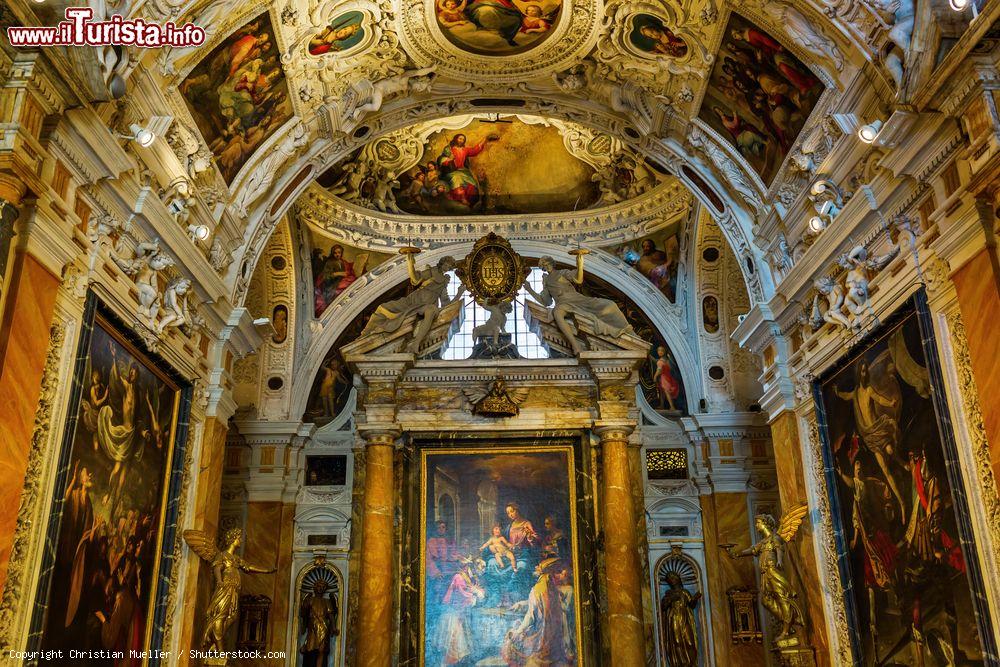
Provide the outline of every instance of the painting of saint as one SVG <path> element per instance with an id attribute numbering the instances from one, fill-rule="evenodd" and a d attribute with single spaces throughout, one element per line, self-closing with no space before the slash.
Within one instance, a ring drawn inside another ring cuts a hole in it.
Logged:
<path id="1" fill-rule="evenodd" d="M 40 648 L 120 651 L 141 650 L 149 646 L 153 608 L 159 597 L 167 592 L 157 586 L 167 488 L 173 460 L 176 423 L 180 406 L 180 388 L 116 332 L 110 323 L 98 314 L 85 349 L 86 367 L 76 405 L 70 408 L 78 415 L 69 437 L 68 475 L 63 489 L 56 489 L 64 501 L 54 544 L 52 567 L 47 589 L 39 593 L 47 603 L 41 633 Z M 131 664 L 127 658 L 107 664 Z"/>
<path id="2" fill-rule="evenodd" d="M 617 289 L 606 282 L 591 275 L 586 275 L 581 290 L 585 295 L 611 299 L 618 305 L 636 335 L 650 344 L 647 360 L 639 369 L 639 385 L 648 404 L 666 416 L 672 417 L 686 414 L 688 410 L 686 394 L 679 366 L 670 347 L 645 313 Z"/>
<path id="3" fill-rule="evenodd" d="M 327 238 L 313 233 L 313 249 L 311 255 L 311 266 L 313 282 L 313 296 L 314 314 L 318 319 L 329 305 L 369 269 L 386 260 L 390 256 L 382 253 L 364 251 L 339 243 L 335 243 Z"/>
<path id="4" fill-rule="evenodd" d="M 771 182 L 825 88 L 822 82 L 797 58 L 772 36 L 754 24 L 734 13 L 730 18 L 720 50 L 716 58 L 698 117 L 726 138 L 747 161 L 766 184 Z"/>
<path id="5" fill-rule="evenodd" d="M 541 43 L 550 33 L 558 20 L 562 6 L 562 0 L 436 0 L 435 5 L 438 26 L 447 39 L 457 46 L 470 52 L 483 55 L 509 55 L 521 53 Z"/>
<path id="6" fill-rule="evenodd" d="M 650 281 L 669 301 L 675 302 L 679 264 L 679 225 L 670 225 L 669 227 L 630 243 L 619 246 L 614 253 Z"/>
<path id="7" fill-rule="evenodd" d="M 825 427 L 825 455 L 833 472 L 826 479 L 838 499 L 838 520 L 843 534 L 856 618 L 854 624 L 865 664 L 931 664 L 948 654 L 951 664 L 984 665 L 974 599 L 970 590 L 970 567 L 975 567 L 976 554 L 970 553 L 956 514 L 967 511 L 964 498 L 953 492 L 960 481 L 953 443 L 943 443 L 932 387 L 937 370 L 930 367 L 924 345 L 935 345 L 912 306 L 885 327 L 870 343 L 824 377 L 819 384 Z"/>
<path id="8" fill-rule="evenodd" d="M 576 566 L 574 454 L 570 446 L 498 449 L 422 449 L 422 522 L 425 538 L 422 545 L 421 572 L 422 616 L 424 627 L 424 665 L 491 664 L 525 667 L 540 664 L 577 666 L 579 641 Z"/>
<path id="9" fill-rule="evenodd" d="M 333 420 L 345 409 L 353 387 L 351 374 L 340 352 L 342 346 L 354 341 L 359 337 L 369 319 L 381 303 L 395 299 L 405 295 L 410 284 L 408 280 L 388 290 L 375 302 L 370 304 L 345 327 L 327 353 L 313 382 L 303 420 L 322 426 Z"/>
<path id="10" fill-rule="evenodd" d="M 350 11 L 342 14 L 333 19 L 325 28 L 310 39 L 308 49 L 310 55 L 319 56 L 328 53 L 335 53 L 349 50 L 361 42 L 365 34 L 362 24 L 364 19 L 364 14 L 359 11 Z"/>
<path id="11" fill-rule="evenodd" d="M 702 314 L 704 330 L 708 333 L 716 333 L 719 329 L 719 306 L 718 299 L 714 296 L 709 295 L 704 298 L 702 302 Z"/>
<path id="12" fill-rule="evenodd" d="M 639 14 L 632 18 L 632 30 L 629 35 L 629 42 L 640 51 L 660 57 L 681 58 L 688 54 L 688 46 L 684 39 L 678 36 L 657 17 L 647 14 Z"/>
<path id="13" fill-rule="evenodd" d="M 280 53 L 266 12 L 237 30 L 200 61 L 181 83 L 179 88 L 203 137 L 215 156 L 217 164 L 226 182 L 231 183 L 251 155 L 279 127 L 291 118 L 293 111 L 288 95 L 288 87 L 280 62 Z"/>
<path id="14" fill-rule="evenodd" d="M 422 156 L 415 166 L 400 174 L 396 202 L 404 212 L 420 215 L 461 215 L 542 213 L 577 210 L 596 205 L 600 198 L 594 167 L 570 154 L 558 129 L 550 125 L 526 123 L 518 119 L 500 120 L 473 119 L 466 126 L 453 130 L 439 130 L 426 138 Z"/>
<path id="15" fill-rule="evenodd" d="M 274 331 L 271 337 L 272 343 L 279 345 L 287 339 L 288 327 L 288 311 L 287 306 L 280 304 L 273 308 L 271 320 Z"/>

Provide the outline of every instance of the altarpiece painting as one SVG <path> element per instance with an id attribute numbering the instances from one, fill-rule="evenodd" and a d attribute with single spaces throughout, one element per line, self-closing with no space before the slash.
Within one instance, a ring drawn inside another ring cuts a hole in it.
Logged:
<path id="1" fill-rule="evenodd" d="M 127 651 L 144 650 L 156 645 L 153 638 L 156 615 L 167 592 L 162 585 L 164 544 L 173 532 L 172 499 L 179 491 L 179 418 L 187 403 L 179 383 L 120 332 L 111 320 L 98 312 L 82 336 L 61 462 L 63 470 L 56 483 L 54 506 L 48 534 L 53 548 L 47 560 L 52 569 L 40 580 L 37 607 L 45 613 L 38 619 L 39 648 L 120 651 L 126 657 L 101 664 L 136 664 Z"/>
<path id="2" fill-rule="evenodd" d="M 577 563 L 576 501 L 574 452 L 571 446 L 532 447 L 455 449 L 423 449 L 421 454 L 420 569 L 422 664 L 430 666 L 465 664 L 526 666 L 540 664 L 581 665 L 579 581 Z"/>
<path id="3" fill-rule="evenodd" d="M 916 664 L 985 664 L 979 635 L 989 616 L 976 581 L 981 582 L 966 501 L 938 369 L 930 319 L 918 298 L 917 308 L 909 306 L 815 385 L 825 439 L 827 481 L 840 534 L 841 565 L 856 644 L 864 664 L 891 665 Z"/>

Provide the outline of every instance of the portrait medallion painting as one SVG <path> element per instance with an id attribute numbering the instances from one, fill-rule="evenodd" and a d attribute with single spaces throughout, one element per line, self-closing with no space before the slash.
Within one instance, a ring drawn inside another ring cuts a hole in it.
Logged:
<path id="1" fill-rule="evenodd" d="M 360 43 L 366 34 L 362 25 L 365 15 L 359 11 L 349 11 L 335 17 L 326 27 L 311 38 L 308 45 L 308 52 L 314 56 L 347 51 Z"/>
<path id="2" fill-rule="evenodd" d="M 422 532 L 421 559 L 422 664 L 432 667 L 447 665 L 579 665 L 580 617 L 576 555 L 575 474 L 573 447 L 542 447 L 422 450 L 421 519 Z"/>
<path id="3" fill-rule="evenodd" d="M 688 46 L 684 39 L 678 36 L 657 17 L 645 13 L 634 16 L 631 21 L 632 28 L 628 38 L 631 45 L 640 51 L 659 57 L 681 58 L 688 54 Z"/>
<path id="4" fill-rule="evenodd" d="M 542 43 L 552 32 L 559 18 L 563 4 L 562 0 L 434 0 L 438 26 L 446 38 L 457 47 L 475 54 L 503 56 L 522 53 Z"/>
<path id="5" fill-rule="evenodd" d="M 237 30 L 218 45 L 188 74 L 179 87 L 188 107 L 226 182 L 231 183 L 241 168 L 256 149 L 293 115 L 286 79 L 280 63 L 280 54 L 268 15 L 264 13 Z"/>
<path id="6" fill-rule="evenodd" d="M 771 35 L 734 12 L 730 17 L 698 116 L 729 142 L 766 184 L 770 183 L 796 139 L 824 89 L 823 83 L 805 65 Z"/>
<path id="7" fill-rule="evenodd" d="M 81 391 L 69 409 L 75 416 L 75 430 L 68 431 L 65 486 L 56 490 L 62 505 L 61 514 L 51 525 L 53 559 L 47 589 L 40 589 L 39 600 L 46 604 L 39 645 L 42 650 L 63 649 L 123 651 L 126 657 L 101 664 L 137 664 L 127 657 L 129 649 L 149 649 L 154 607 L 166 591 L 157 586 L 170 476 L 181 395 L 179 387 L 118 333 L 101 315 L 97 315 L 78 368 L 83 368 Z"/>
<path id="8" fill-rule="evenodd" d="M 596 169 L 569 153 L 558 129 L 552 126 L 526 123 L 516 119 L 493 121 L 475 119 L 460 129 L 438 131 L 427 137 L 419 164 L 399 176 L 400 187 L 396 197 L 397 203 L 405 212 L 422 215 L 518 214 L 557 212 L 588 208 L 597 202 L 600 193 L 593 179 Z"/>
<path id="9" fill-rule="evenodd" d="M 365 251 L 332 240 L 315 232 L 311 232 L 312 248 L 310 261 L 313 281 L 313 306 L 315 318 L 319 318 L 330 304 L 370 269 L 389 259 L 391 255 L 384 253 Z"/>
<path id="10" fill-rule="evenodd" d="M 278 304 L 272 311 L 271 320 L 273 331 L 271 339 L 274 344 L 279 345 L 283 343 L 287 339 L 288 329 L 288 307 L 282 304 Z"/>
<path id="11" fill-rule="evenodd" d="M 926 350 L 934 348 L 929 316 L 924 323 L 911 305 L 861 349 L 817 383 L 817 397 L 824 415 L 827 482 L 834 496 L 835 523 L 839 523 L 844 552 L 842 568 L 856 618 L 852 624 L 865 665 L 984 664 L 972 581 L 979 580 L 976 556 L 971 547 L 967 509 L 947 416 L 942 420 L 934 401 L 940 376 L 936 367 L 931 367 Z M 946 664 L 934 656 L 950 656 Z"/>

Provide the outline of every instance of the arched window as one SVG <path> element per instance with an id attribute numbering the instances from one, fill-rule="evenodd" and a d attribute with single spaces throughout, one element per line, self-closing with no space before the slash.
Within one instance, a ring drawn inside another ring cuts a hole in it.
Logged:
<path id="1" fill-rule="evenodd" d="M 525 314 L 525 300 L 534 300 L 523 287 L 517 293 L 513 306 L 513 312 L 508 315 L 505 331 L 512 335 L 512 340 L 522 358 L 533 359 L 549 358 L 550 352 L 538 336 L 529 329 Z M 475 343 L 472 336 L 473 329 L 487 320 L 489 313 L 472 299 L 465 295 L 464 320 L 461 327 L 452 334 L 441 353 L 441 358 L 447 360 L 460 360 L 469 358 L 472 353 Z M 542 289 L 542 280 L 545 273 L 536 267 L 531 269 L 527 279 L 532 288 L 538 291 Z M 451 272 L 452 279 L 448 287 L 449 297 L 454 298 L 461 281 Z"/>

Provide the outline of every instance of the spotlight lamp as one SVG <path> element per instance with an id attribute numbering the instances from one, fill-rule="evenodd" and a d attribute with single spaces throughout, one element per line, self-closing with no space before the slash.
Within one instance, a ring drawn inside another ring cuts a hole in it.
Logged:
<path id="1" fill-rule="evenodd" d="M 876 139 L 883 126 L 883 122 L 880 120 L 875 120 L 870 123 L 861 126 L 858 130 L 858 138 L 865 143 L 869 144 L 873 143 Z"/>
<path id="2" fill-rule="evenodd" d="M 147 148 L 152 145 L 156 138 L 156 134 L 151 130 L 136 124 L 131 124 L 129 129 L 133 133 L 130 135 L 116 135 L 120 138 L 136 142 L 140 147 Z"/>
<path id="3" fill-rule="evenodd" d="M 826 226 L 826 223 L 823 218 L 817 215 L 810 218 L 808 224 L 810 231 L 814 234 L 818 234 L 824 230 Z"/>
<path id="4" fill-rule="evenodd" d="M 188 231 L 189 235 L 193 241 L 203 241 L 207 240 L 210 234 L 210 230 L 208 226 L 203 224 L 199 224 L 197 225 L 188 225 Z"/>
<path id="5" fill-rule="evenodd" d="M 961 12 L 968 8 L 971 4 L 971 0 L 949 0 L 949 5 L 952 10 L 957 12 Z"/>

